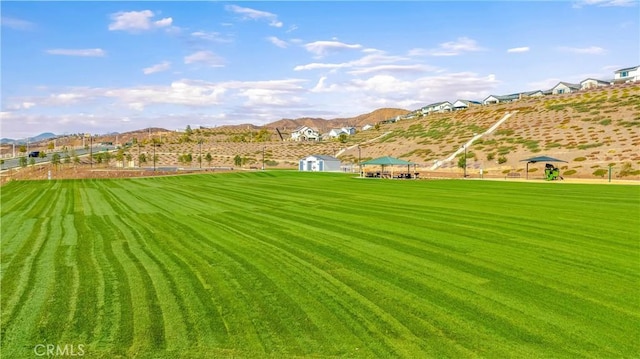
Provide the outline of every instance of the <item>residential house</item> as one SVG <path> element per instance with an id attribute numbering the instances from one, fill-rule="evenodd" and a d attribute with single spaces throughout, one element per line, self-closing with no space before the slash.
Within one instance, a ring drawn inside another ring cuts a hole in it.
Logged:
<path id="1" fill-rule="evenodd" d="M 640 80 L 640 66 L 636 66 L 634 67 L 624 68 L 614 72 L 614 82 L 618 83 L 623 82 L 634 82 Z"/>
<path id="2" fill-rule="evenodd" d="M 608 86 L 612 83 L 609 81 L 605 81 L 592 78 L 588 78 L 580 82 L 581 90 L 594 89 L 592 88 L 604 87 Z"/>
<path id="3" fill-rule="evenodd" d="M 315 129 L 311 128 L 307 126 L 303 126 L 298 128 L 291 133 L 291 139 L 295 141 L 320 141 L 320 136 L 319 132 Z"/>
<path id="4" fill-rule="evenodd" d="M 340 160 L 332 156 L 324 155 L 311 155 L 306 157 L 299 160 L 299 171 L 326 172 L 334 172 L 341 171 L 341 164 Z"/>
<path id="5" fill-rule="evenodd" d="M 432 113 L 442 113 L 452 111 L 452 104 L 447 101 L 443 101 L 445 102 L 440 102 L 431 104 L 421 108 L 421 113 L 424 115 Z"/>
<path id="6" fill-rule="evenodd" d="M 482 105 L 482 103 L 477 101 L 465 100 L 461 100 L 459 99 L 452 104 L 452 108 L 455 112 L 455 110 L 459 110 L 466 109 L 473 106 Z"/>
<path id="7" fill-rule="evenodd" d="M 353 135 L 357 132 L 356 131 L 355 127 L 343 127 L 341 128 L 336 128 L 332 129 L 327 133 L 322 135 L 322 137 L 332 138 L 336 138 L 340 136 L 342 134 L 349 136 Z"/>
<path id="8" fill-rule="evenodd" d="M 365 131 L 373 128 L 376 126 L 369 124 L 367 124 L 362 127 L 362 131 Z"/>
<path id="9" fill-rule="evenodd" d="M 570 93 L 578 91 L 582 88 L 580 84 L 575 84 L 564 82 L 559 82 L 558 84 L 551 89 L 551 93 L 554 94 L 559 94 Z"/>
<path id="10" fill-rule="evenodd" d="M 501 103 L 513 102 L 521 98 L 520 93 L 516 93 L 516 94 L 505 95 L 499 96 L 501 95 L 490 95 L 481 102 L 485 105 Z"/>
<path id="11" fill-rule="evenodd" d="M 545 95 L 543 91 L 541 90 L 536 90 L 532 91 L 529 91 L 520 93 L 520 98 L 529 97 L 538 97 L 543 96 Z"/>

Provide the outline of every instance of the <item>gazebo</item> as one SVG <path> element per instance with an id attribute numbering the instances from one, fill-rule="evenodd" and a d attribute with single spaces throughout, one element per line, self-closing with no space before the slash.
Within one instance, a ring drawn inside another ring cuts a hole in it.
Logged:
<path id="1" fill-rule="evenodd" d="M 416 164 L 409 161 L 404 160 L 388 156 L 383 156 L 385 157 L 381 157 L 367 161 L 361 163 L 361 166 L 374 165 L 381 166 L 381 171 L 377 172 L 367 173 L 367 177 L 386 178 L 394 178 L 393 166 L 407 166 L 407 172 L 399 172 L 398 178 L 417 178 L 418 174 L 415 170 Z M 385 172 L 385 167 L 391 166 L 391 172 Z M 410 172 L 410 167 L 412 164 L 414 167 L 414 173 Z M 361 176 L 364 171 L 361 170 Z"/>
<path id="2" fill-rule="evenodd" d="M 526 165 L 526 179 L 528 179 L 528 169 L 529 163 L 546 162 L 562 162 L 567 163 L 567 161 L 562 160 L 546 156 L 538 156 L 530 158 L 526 159 L 520 161 L 522 162 L 527 162 Z M 558 177 L 559 175 L 559 170 L 558 172 Z"/>

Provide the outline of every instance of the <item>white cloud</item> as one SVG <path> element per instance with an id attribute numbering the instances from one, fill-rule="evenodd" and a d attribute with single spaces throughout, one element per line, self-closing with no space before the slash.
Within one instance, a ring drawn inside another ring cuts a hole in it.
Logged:
<path id="1" fill-rule="evenodd" d="M 530 48 L 528 47 L 517 47 L 515 48 L 511 48 L 507 50 L 507 53 L 520 53 L 529 52 L 530 50 Z"/>
<path id="2" fill-rule="evenodd" d="M 437 48 L 429 49 L 414 48 L 409 51 L 409 56 L 455 56 L 460 55 L 466 52 L 474 52 L 486 50 L 479 46 L 475 40 L 465 37 L 459 37 L 456 41 L 452 41 L 441 43 Z"/>
<path id="3" fill-rule="evenodd" d="M 225 37 L 221 34 L 217 32 L 195 31 L 190 34 L 192 37 L 201 40 L 216 42 L 223 43 L 228 43 L 233 41 L 229 38 Z"/>
<path id="4" fill-rule="evenodd" d="M 578 0 L 573 3 L 573 8 L 581 8 L 584 6 L 614 7 L 627 7 L 634 6 L 638 3 L 637 0 Z"/>
<path id="5" fill-rule="evenodd" d="M 566 47 L 562 46 L 564 47 L 559 47 L 559 50 L 564 52 L 568 52 L 578 54 L 583 54 L 600 55 L 606 53 L 606 50 L 600 47 L 596 46 L 592 46 L 584 48 L 568 47 Z"/>
<path id="6" fill-rule="evenodd" d="M 411 60 L 407 57 L 386 55 L 384 51 L 370 49 L 369 54 L 356 60 L 342 63 L 312 63 L 304 65 L 299 65 L 294 67 L 294 71 L 299 71 L 325 69 L 335 70 L 343 68 L 354 69 L 348 72 L 353 75 L 360 75 L 378 72 L 395 73 L 415 73 L 429 71 L 435 72 L 440 70 L 438 68 L 424 64 L 414 64 L 402 65 L 396 63 Z"/>
<path id="7" fill-rule="evenodd" d="M 223 59 L 217 55 L 210 51 L 199 51 L 184 57 L 184 64 L 203 64 L 207 66 L 214 67 L 224 67 L 224 59 Z"/>
<path id="8" fill-rule="evenodd" d="M 149 30 L 156 28 L 170 27 L 173 21 L 172 18 L 165 18 L 155 21 L 151 20 L 155 16 L 153 12 L 149 10 L 144 10 L 142 11 L 120 12 L 111 14 L 112 23 L 108 25 L 108 30 L 115 31 L 119 30 L 124 31 L 135 32 Z"/>
<path id="9" fill-rule="evenodd" d="M 16 30 L 30 30 L 34 28 L 35 28 L 35 24 L 31 22 L 25 20 L 14 18 L 12 18 L 4 16 L 0 17 L 0 24 L 1 26 L 10 28 Z"/>
<path id="10" fill-rule="evenodd" d="M 74 56 L 85 57 L 102 57 L 106 55 L 105 51 L 99 48 L 93 49 L 52 49 L 46 50 L 46 53 L 54 55 Z"/>
<path id="11" fill-rule="evenodd" d="M 360 75 L 373 73 L 378 72 L 405 73 L 416 73 L 429 71 L 433 71 L 435 68 L 424 65 L 418 64 L 412 65 L 382 65 L 367 67 L 365 67 L 347 72 L 352 75 Z"/>
<path id="12" fill-rule="evenodd" d="M 306 50 L 318 56 L 324 56 L 330 53 L 344 50 L 361 49 L 363 45 L 357 44 L 348 44 L 337 41 L 316 41 L 314 42 L 305 44 L 304 46 Z"/>
<path id="13" fill-rule="evenodd" d="M 168 61 L 163 61 L 163 62 L 143 69 L 143 73 L 147 75 L 150 74 L 166 71 L 170 69 L 171 65 L 172 64 Z"/>
<path id="14" fill-rule="evenodd" d="M 282 22 L 278 20 L 277 15 L 272 13 L 267 12 L 239 6 L 235 5 L 228 5 L 224 7 L 228 11 L 241 15 L 243 19 L 248 19 L 257 20 L 264 19 L 269 21 L 269 26 L 275 27 L 279 28 L 283 26 Z"/>
<path id="15" fill-rule="evenodd" d="M 271 37 L 267 37 L 267 40 L 276 46 L 281 48 L 285 48 L 288 47 L 288 43 L 285 41 L 278 38 L 274 36 L 269 36 Z"/>

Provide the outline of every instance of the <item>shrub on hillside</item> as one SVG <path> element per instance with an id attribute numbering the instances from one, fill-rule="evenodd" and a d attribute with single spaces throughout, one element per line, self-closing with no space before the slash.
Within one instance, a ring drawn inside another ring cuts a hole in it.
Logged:
<path id="1" fill-rule="evenodd" d="M 578 158 L 574 158 L 573 161 L 577 162 L 581 162 L 586 160 L 586 157 L 576 157 Z"/>
<path id="2" fill-rule="evenodd" d="M 593 172 L 594 177 L 595 176 L 604 177 L 608 172 L 608 170 L 604 169 L 597 169 L 597 170 Z"/>
<path id="3" fill-rule="evenodd" d="M 507 162 L 507 158 L 504 156 L 500 156 L 498 159 L 498 164 L 503 164 Z"/>
<path id="4" fill-rule="evenodd" d="M 577 171 L 572 169 L 573 170 L 568 170 L 562 173 L 563 175 L 568 176 L 575 175 L 573 174 L 577 173 Z"/>

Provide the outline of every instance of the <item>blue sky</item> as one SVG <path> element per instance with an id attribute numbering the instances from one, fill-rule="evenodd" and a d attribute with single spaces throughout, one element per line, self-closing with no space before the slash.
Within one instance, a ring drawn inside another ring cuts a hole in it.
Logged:
<path id="1" fill-rule="evenodd" d="M 170 129 L 248 123 L 263 124 L 285 118 L 312 117 L 334 118 L 356 116 L 385 106 L 412 110 L 434 102 L 460 99 L 481 100 L 489 95 L 550 88 L 560 81 L 577 82 L 589 77 L 610 80 L 615 70 L 640 64 L 640 12 L 637 0 L 580 0 L 520 2 L 495 1 L 322 2 L 296 1 L 266 2 L 149 2 L 1 2 L 1 137 L 20 138 L 47 131 L 58 134 L 123 132 L 152 126 Z"/>

